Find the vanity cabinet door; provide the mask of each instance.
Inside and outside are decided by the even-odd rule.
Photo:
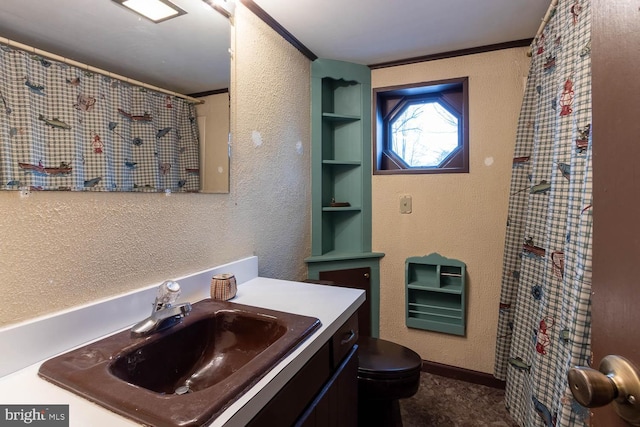
[[[371,313],[372,309],[371,267],[363,267],[361,268],[354,268],[323,271],[319,271],[319,279],[322,281],[330,282],[334,285],[364,290],[366,300],[358,309],[358,319],[359,335],[368,337],[372,336],[371,331],[371,326],[373,322]]]
[[[351,348],[346,357],[315,399],[295,425],[302,427],[357,427],[357,381],[353,380],[357,377],[358,360],[357,353],[357,344]]]
[[[358,346],[353,344],[357,339],[358,319],[355,313],[338,330],[334,335],[247,425],[247,427],[284,427],[295,426],[324,427],[357,427],[358,390],[357,377],[358,361],[357,352]]]
[[[328,341],[305,365],[255,417],[248,423],[246,427],[286,427],[294,425],[316,395],[324,386],[332,373],[330,364],[331,358],[331,347]],[[357,382],[355,372],[353,381]]]

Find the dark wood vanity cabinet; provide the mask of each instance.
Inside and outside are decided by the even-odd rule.
[[[254,427],[286,427],[290,426],[313,427],[346,427],[357,426],[357,377],[358,359],[357,355],[358,321],[355,313],[331,338],[254,418],[247,426]]]
[[[358,366],[357,351],[357,346],[352,346],[348,354],[311,404],[294,425],[304,427],[357,426],[357,370]]]

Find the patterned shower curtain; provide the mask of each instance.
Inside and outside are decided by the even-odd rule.
[[[495,376],[506,381],[506,404],[513,418],[522,426],[584,426],[589,422],[589,411],[574,400],[567,384],[567,371],[572,366],[590,364],[590,317],[592,212],[591,119],[590,0],[560,0],[542,34],[532,45],[532,61],[519,120],[513,164],[504,258],[496,353]]]
[[[101,191],[130,191],[153,192],[158,191],[199,191],[199,137],[194,105],[180,98],[149,90],[8,46],[0,43],[0,190],[16,190],[23,188],[34,190]]]

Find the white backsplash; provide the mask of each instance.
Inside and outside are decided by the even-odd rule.
[[[155,283],[143,288],[137,289],[128,293],[113,297],[9,326],[0,329],[0,353],[3,359],[0,369],[0,378],[32,364],[88,342],[131,326],[149,315],[154,300],[160,283]],[[180,283],[182,292],[178,302],[196,302],[210,296],[210,284],[213,274],[234,273],[238,285],[258,277],[258,258],[253,256],[178,278],[166,277]]]

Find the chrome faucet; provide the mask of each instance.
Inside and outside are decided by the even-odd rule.
[[[152,312],[150,316],[134,325],[131,330],[131,336],[135,338],[142,337],[167,329],[181,322],[186,315],[191,311],[191,305],[188,303],[173,305],[179,296],[181,291],[180,286],[177,282],[171,281],[164,281],[158,289],[158,293],[153,304]]]

